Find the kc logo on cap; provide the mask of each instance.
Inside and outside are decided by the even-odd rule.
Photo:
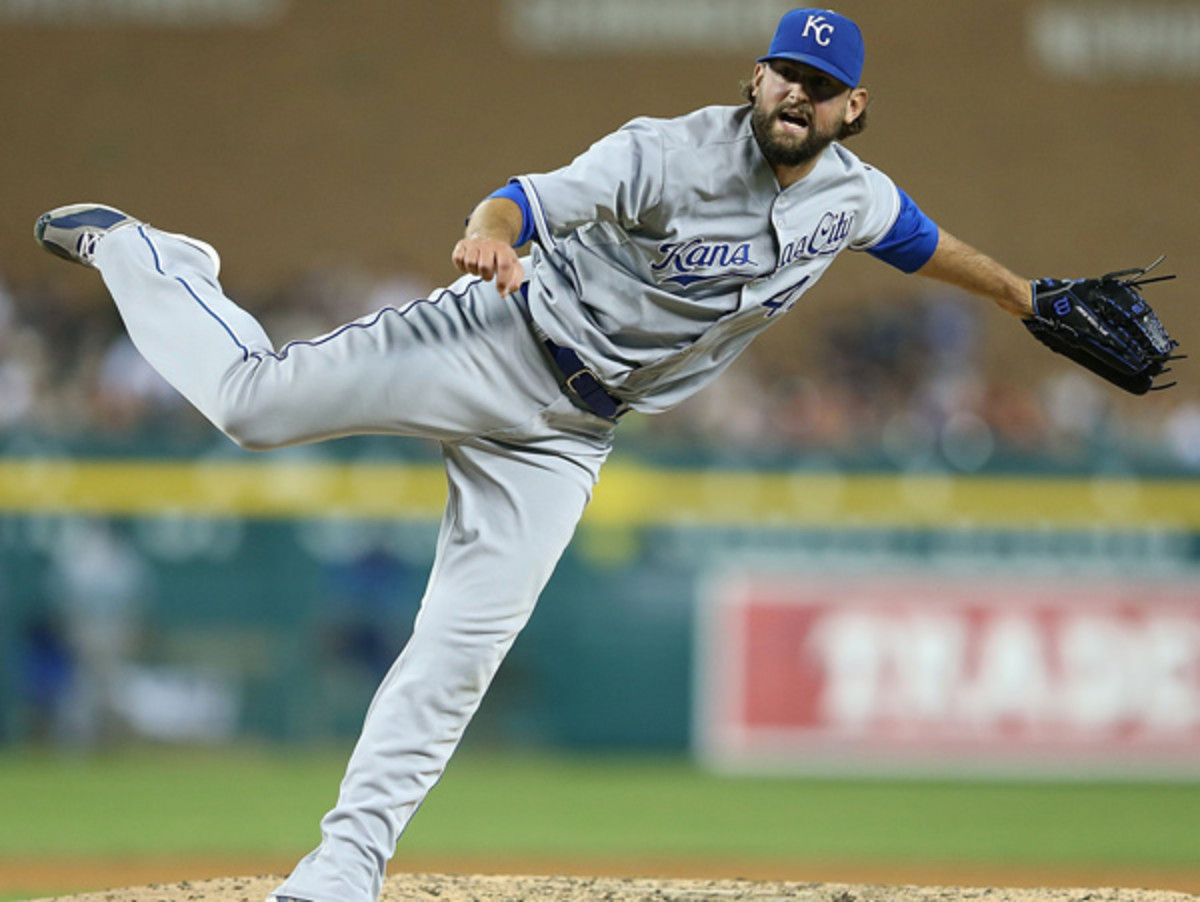
[[[831,10],[810,8],[789,10],[781,19],[767,54],[757,61],[764,62],[774,59],[789,59],[810,65],[853,87],[858,85],[864,61],[864,45],[861,31],[854,21]]]
[[[808,37],[811,31],[817,44],[823,47],[829,46],[832,38],[832,34],[835,28],[834,24],[828,22],[824,14],[809,14],[806,20],[802,37]]]

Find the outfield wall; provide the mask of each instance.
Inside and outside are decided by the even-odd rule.
[[[1200,484],[1167,475],[905,474],[879,471],[670,468],[619,455],[607,470],[579,534],[504,668],[467,739],[483,745],[684,750],[695,744],[702,757],[724,767],[891,770],[906,758],[912,769],[941,772],[998,749],[992,772],[1071,771],[1074,751],[1086,755],[1092,773],[1184,773],[1200,756]],[[223,451],[191,458],[79,455],[0,458],[2,734],[6,742],[99,742],[133,738],[177,742],[344,740],[354,736],[371,691],[406,636],[430,561],[444,484],[436,460],[382,461],[369,444],[335,443],[333,451],[262,455]],[[742,646],[703,617],[714,588],[735,579],[752,594],[785,586],[784,603],[822,616],[772,630],[778,670],[758,645]],[[800,729],[758,745],[732,742],[714,705],[729,692],[731,651],[759,662],[763,696],[748,699],[747,710],[809,693]],[[812,637],[850,625],[860,630],[822,659],[800,660]],[[72,688],[53,643],[69,649],[92,694]],[[833,698],[860,712],[857,724],[820,717]],[[1021,595],[1030,581],[1061,596],[1057,603]],[[1168,726],[1153,745],[1136,741],[1156,724]],[[1099,638],[1080,644],[1083,627]],[[919,748],[904,738],[934,739]]]

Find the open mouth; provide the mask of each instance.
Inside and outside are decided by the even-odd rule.
[[[781,111],[778,115],[778,119],[786,126],[796,129],[807,129],[811,123],[809,116],[803,112],[799,111]]]

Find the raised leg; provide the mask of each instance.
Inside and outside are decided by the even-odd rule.
[[[113,232],[98,243],[94,258],[136,347],[156,370],[220,429],[245,448],[264,449],[357,433],[389,433],[427,436],[447,440],[509,428],[526,420],[562,396],[531,334],[524,310],[511,298],[500,298],[492,285],[470,277],[401,308],[387,308],[311,340],[293,342],[277,350],[257,320],[223,293],[212,258],[187,239],[139,224]]]

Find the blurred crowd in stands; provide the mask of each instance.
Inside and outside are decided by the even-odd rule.
[[[797,342],[759,343],[710,388],[664,416],[627,418],[620,448],[745,463],[798,459],[911,467],[945,467],[966,472],[1015,463],[1111,468],[1153,466],[1187,470],[1200,469],[1200,403],[1188,384],[1141,399],[1131,399],[1065,360],[1052,357],[1017,328],[1013,342],[1030,355],[1016,367],[990,353],[983,322],[985,305],[958,296],[923,295],[906,298],[880,298],[800,322],[796,312],[783,328],[796,330]],[[18,291],[0,284],[0,427],[7,436],[25,433],[46,437],[177,435],[211,436],[211,429],[143,362],[127,338],[98,281],[93,295],[49,286]],[[269,297],[242,299],[262,320],[277,343],[312,337],[386,305],[400,306],[427,293],[429,287],[410,277],[372,278],[351,269],[302,273]]]
[[[961,295],[934,294],[870,302],[830,317],[807,320],[803,327],[816,330],[800,359],[750,353],[708,392],[663,417],[663,429],[676,440],[787,453],[829,455],[841,460],[905,467],[942,467],[965,472],[1010,465],[1052,465],[1103,470],[1145,466],[1192,470],[1200,467],[1200,406],[1184,372],[1167,374],[1162,383],[1181,375],[1179,387],[1137,398],[1117,389],[1035,342],[1020,326],[976,300]],[[1006,328],[1005,357],[995,354],[984,331]]]

